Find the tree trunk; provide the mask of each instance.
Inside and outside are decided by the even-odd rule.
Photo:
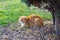
[[[60,36],[60,10],[56,10],[58,11],[55,11],[55,28],[54,26],[56,34]]]
[[[55,25],[55,17],[54,13],[50,13],[52,14],[53,21],[53,25]]]

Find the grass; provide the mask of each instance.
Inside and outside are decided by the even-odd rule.
[[[1,26],[5,26],[11,23],[17,22],[20,16],[24,15],[27,16],[31,14],[38,14],[40,17],[41,15],[44,20],[51,20],[52,16],[51,15],[48,11],[44,10],[46,11],[42,10],[36,9],[38,10],[33,9],[29,9],[26,5],[26,4],[23,3],[19,0],[0,0],[0,24]]]

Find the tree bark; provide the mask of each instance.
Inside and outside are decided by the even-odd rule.
[[[55,28],[54,26],[56,34],[60,36],[60,10],[59,10],[55,12]]]

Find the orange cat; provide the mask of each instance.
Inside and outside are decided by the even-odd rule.
[[[36,27],[34,26],[38,27],[42,27],[43,25],[43,19],[40,17],[34,14],[29,16],[25,17],[27,16],[21,16],[19,19],[19,23],[22,25],[20,26],[27,27]]]

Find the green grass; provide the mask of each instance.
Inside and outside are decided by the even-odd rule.
[[[5,26],[11,23],[17,22],[20,16],[24,15],[27,16],[31,14],[39,14],[37,15],[42,16],[43,19],[46,20],[51,20],[52,17],[50,13],[46,11],[42,10],[44,11],[40,10],[36,9],[38,10],[30,9],[23,3],[19,0],[0,0],[0,24],[1,26]]]

